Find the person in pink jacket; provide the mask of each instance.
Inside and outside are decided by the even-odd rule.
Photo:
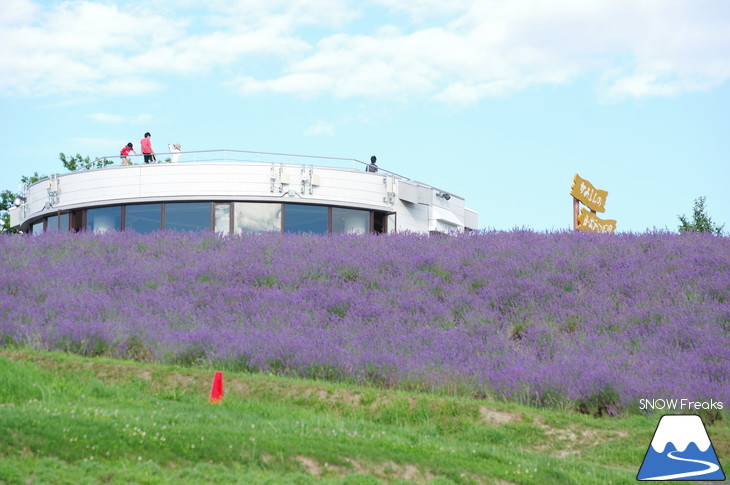
[[[140,141],[142,152],[144,156],[144,163],[148,164],[156,162],[155,153],[152,148],[151,143],[151,134],[148,132],[146,132],[143,139]]]

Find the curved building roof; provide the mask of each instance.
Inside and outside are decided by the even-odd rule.
[[[123,229],[132,227],[125,216],[142,208],[162,206],[158,230],[176,227],[165,223],[166,206],[180,210],[188,207],[202,214],[201,204],[210,204],[210,228],[225,232],[225,223],[215,222],[216,212],[229,214],[230,232],[236,232],[238,213],[260,211],[266,203],[281,208],[280,213],[266,210],[268,217],[282,217],[281,221],[269,228],[286,230],[297,227],[291,218],[287,224],[287,213],[292,217],[299,213],[323,211],[312,207],[329,208],[327,231],[341,230],[332,216],[349,217],[344,209],[359,211],[359,215],[370,214],[370,223],[364,230],[390,231],[443,232],[477,228],[477,213],[466,208],[462,197],[381,169],[376,174],[366,171],[368,164],[358,160],[225,150],[200,152],[182,152],[178,163],[142,164],[140,158],[133,158],[136,164],[124,166],[116,165],[52,176],[24,188],[17,207],[11,209],[11,226],[26,232],[53,229],[60,218],[59,229],[87,229],[96,227],[89,218],[96,209],[121,207],[120,219],[112,228]],[[380,227],[373,219],[387,221],[386,227]],[[166,154],[158,155],[158,160],[164,159]],[[181,203],[198,203],[183,207]],[[311,207],[303,211],[298,207]]]

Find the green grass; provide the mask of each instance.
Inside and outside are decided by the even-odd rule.
[[[87,359],[66,354],[0,349],[0,483],[17,484],[237,483],[304,484],[452,483],[517,484],[633,484],[659,417],[638,415],[600,419],[573,413],[531,408],[512,404],[378,389],[272,376],[225,372],[224,379],[225,398],[222,406],[207,403],[214,370],[158,366],[107,359]],[[725,419],[707,427],[721,463],[730,453],[730,427]]]

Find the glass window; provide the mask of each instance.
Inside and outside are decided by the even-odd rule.
[[[32,225],[31,233],[34,235],[42,234],[44,231],[44,221],[42,220],[39,222],[37,222]]]
[[[61,231],[69,231],[70,229],[70,214],[68,213],[64,213],[59,216],[60,227],[59,225],[59,227]]]
[[[88,230],[98,233],[103,233],[112,230],[121,230],[121,206],[115,206],[111,207],[106,207],[87,210],[87,226]]]
[[[81,231],[84,229],[83,222],[83,210],[77,210],[72,213],[71,221],[72,225],[71,224],[71,229],[75,231]]]
[[[284,219],[285,223],[284,232],[303,232],[321,234],[328,232],[328,207],[311,205],[295,204],[284,204]]]
[[[229,234],[230,232],[230,210],[231,206],[228,202],[224,204],[215,204],[214,207],[215,229],[216,233]]]
[[[370,212],[366,210],[347,209],[334,207],[332,210],[332,233],[347,233],[364,234],[369,232],[370,228]]]
[[[247,233],[256,233],[274,231],[281,231],[281,204],[277,203],[234,203],[234,234]]]
[[[139,233],[148,233],[161,230],[161,204],[141,204],[126,206],[125,221],[125,230],[133,230]]]
[[[211,206],[209,202],[193,202],[189,203],[165,203],[165,230],[192,231],[210,230],[211,224],[210,220],[211,216]]]
[[[49,232],[54,231],[58,231],[59,220],[59,216],[50,216],[47,218],[47,222],[46,231]]]

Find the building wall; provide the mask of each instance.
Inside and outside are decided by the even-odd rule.
[[[452,194],[446,201],[435,188],[387,174],[305,165],[257,163],[214,162],[121,166],[65,174],[33,184],[25,193],[26,203],[12,214],[12,225],[20,225],[23,230],[38,217],[68,210],[116,204],[128,204],[163,201],[262,201],[330,205],[397,213],[389,218],[396,226],[389,229],[423,232],[434,230],[461,230],[470,221],[476,229],[476,218],[472,210],[465,216],[464,199]]]

